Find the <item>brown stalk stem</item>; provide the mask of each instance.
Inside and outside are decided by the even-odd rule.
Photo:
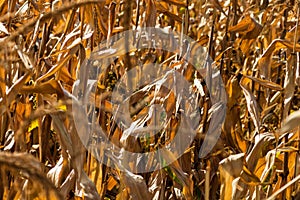
[[[140,10],[140,0],[135,1],[137,2],[136,14],[136,18],[135,27],[136,25],[135,29],[137,29],[137,28],[139,24],[138,25],[140,14],[139,16]]]
[[[280,185],[284,185],[287,184],[287,180],[289,172],[288,163],[288,161],[289,153],[287,152],[284,153],[283,169],[282,184]],[[284,28],[282,33],[281,35],[281,39],[284,39],[286,35],[287,29],[287,24],[288,10],[287,8],[284,12],[284,20],[283,24]],[[283,111],[281,113],[281,118],[283,121],[285,117],[286,117],[284,113],[284,108]],[[287,143],[288,141],[288,136],[287,134],[284,138],[284,143]],[[285,191],[282,195],[282,199],[286,199],[286,194]],[[284,107],[284,101],[283,103],[283,109]],[[282,3],[284,2],[283,0]]]
[[[212,27],[211,29],[209,38],[208,55],[206,61],[207,75],[208,79],[206,80],[207,82],[208,91],[212,91],[211,87],[212,85],[212,67],[209,58],[213,58],[213,55],[214,39],[213,40],[215,25],[214,27],[216,16],[216,12],[214,8],[213,21]]]
[[[297,4],[297,19],[295,31],[294,39],[293,50],[294,55],[295,54],[295,50],[297,39],[298,26],[299,20],[299,4]]]
[[[210,195],[210,173],[211,169],[210,165],[210,161],[208,159],[207,164],[205,176],[205,200],[209,200],[210,198],[209,199]]]
[[[132,6],[133,0],[126,0],[124,3],[124,25],[125,31],[129,31],[131,27],[131,20]],[[124,45],[126,54],[125,57],[125,67],[129,70],[132,68],[130,58],[129,52],[130,50],[130,46],[129,41],[130,43],[129,33],[127,32],[125,32],[125,40]],[[128,82],[128,87],[131,87],[131,80],[127,80]]]

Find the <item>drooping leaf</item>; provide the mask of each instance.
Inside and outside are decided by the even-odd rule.
[[[240,82],[240,84],[243,90],[244,95],[246,99],[248,111],[249,112],[255,126],[256,132],[260,132],[259,131],[261,125],[260,112],[257,101],[252,93],[249,88],[249,80],[248,82],[244,76]]]

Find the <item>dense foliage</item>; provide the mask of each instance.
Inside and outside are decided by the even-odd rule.
[[[0,0],[0,196],[4,199],[209,199],[300,199],[299,185],[300,93],[299,14],[299,3],[294,0],[185,0],[138,0],[74,1]],[[184,56],[157,49],[135,49],[125,54],[120,51],[114,55],[117,59],[107,68],[99,73],[97,90],[92,93],[90,98],[95,99],[97,110],[95,119],[114,144],[134,152],[153,151],[161,145],[168,144],[174,137],[180,119],[176,118],[180,99],[175,97],[173,93],[156,84],[145,86],[130,99],[132,121],[140,120],[144,127],[153,123],[145,115],[151,115],[151,103],[161,103],[167,112],[163,120],[156,122],[163,124],[160,134],[143,140],[124,136],[124,131],[114,124],[112,92],[117,82],[124,76],[126,71],[140,65],[157,62],[166,70],[178,70],[191,84],[193,93],[198,97],[201,114],[193,143],[179,159],[162,169],[152,172],[135,174],[129,171],[110,167],[100,163],[84,148],[78,135],[72,112],[73,84],[80,76],[80,66],[99,48],[99,44],[126,30],[137,30],[142,27],[158,27],[174,31],[191,37],[194,41],[190,48],[191,57],[198,56],[198,48],[205,47],[213,62],[211,66],[220,73],[226,92],[227,103],[225,119],[217,143],[209,154],[199,159],[198,155],[213,115],[219,111],[209,93],[209,85],[203,78],[203,74],[184,62]],[[125,48],[129,41],[119,41],[119,49]],[[165,159],[174,157],[177,152],[167,152]],[[136,79],[130,79],[125,86],[136,85]]]

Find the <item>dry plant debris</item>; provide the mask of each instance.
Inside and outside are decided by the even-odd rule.
[[[300,53],[299,2],[295,0],[185,0],[104,0],[74,0],[39,1],[35,0],[0,0],[0,182],[0,199],[196,199],[300,199],[300,159],[299,154],[300,140]],[[163,51],[138,49],[126,54],[119,52],[115,56],[119,58],[98,76],[98,88],[93,97],[98,101],[97,123],[108,133],[111,141],[130,150],[139,152],[155,150],[157,143],[166,144],[173,138],[179,122],[174,116],[178,99],[168,91],[163,89],[156,95],[151,84],[148,91],[138,92],[131,100],[131,104],[135,106],[132,112],[132,119],[151,114],[147,103],[160,100],[165,107],[168,121],[162,127],[162,137],[139,140],[130,137],[124,138],[122,130],[113,126],[111,94],[116,84],[127,70],[141,63],[161,62],[163,67],[176,68],[193,84],[194,92],[199,98],[201,113],[197,135],[190,147],[180,158],[170,165],[156,171],[140,174],[109,167],[98,162],[91,153],[86,151],[78,137],[71,111],[72,107],[72,88],[79,75],[80,66],[103,41],[109,41],[113,36],[126,30],[134,30],[143,27],[157,27],[170,29],[189,36],[197,42],[191,49],[191,55],[197,55],[197,45],[206,47],[214,65],[220,72],[226,91],[227,100],[225,121],[222,127],[221,136],[211,152],[203,158],[198,157],[214,109],[209,94],[208,84],[190,67],[182,67],[183,57]],[[174,151],[163,156],[172,158]],[[126,84],[136,84],[134,79]]]

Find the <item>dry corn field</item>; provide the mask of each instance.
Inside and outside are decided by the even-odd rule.
[[[300,33],[299,21],[300,3],[296,0],[103,0],[0,0],[0,199],[85,199],[126,200],[225,199],[268,199],[300,199]]]

